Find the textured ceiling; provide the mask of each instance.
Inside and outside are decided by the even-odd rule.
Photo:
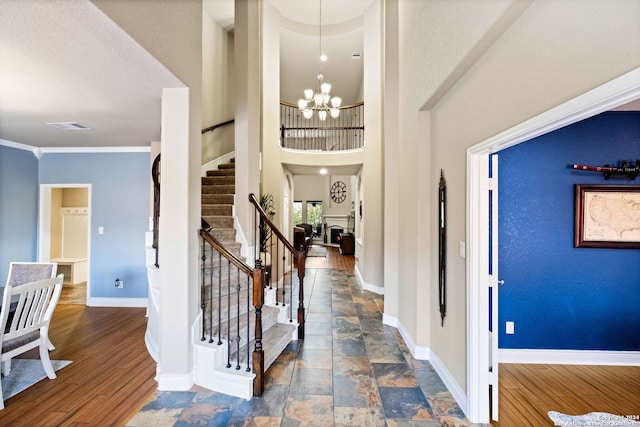
[[[136,43],[90,2],[82,1],[1,0],[0,5],[0,126],[0,139],[38,147],[148,146],[152,140],[160,140],[160,103],[162,88],[185,86],[162,65]],[[47,122],[77,122],[92,129],[81,131],[64,131],[47,126]]]
[[[372,4],[374,0],[322,0],[322,50],[329,57],[326,62],[320,64],[320,0],[267,0],[280,14],[281,27],[280,36],[280,71],[281,99],[295,104],[302,97],[304,88],[317,88],[317,75],[321,71],[324,77],[324,81],[332,84],[332,95],[341,97],[345,106],[362,100],[363,57],[363,11]],[[233,0],[204,0],[203,5],[204,11],[223,28],[230,30],[233,26]],[[362,54],[361,59],[353,60],[352,55],[355,51]]]

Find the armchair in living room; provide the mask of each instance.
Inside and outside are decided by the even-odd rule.
[[[305,237],[306,238],[312,238],[313,236],[313,226],[310,224],[306,223],[302,223],[300,224],[296,224],[296,227],[302,228],[304,229]]]
[[[302,247],[302,251],[306,254],[310,245],[311,245],[312,237],[307,237],[306,230],[302,227],[296,225],[293,229],[293,244],[296,250],[300,250]]]

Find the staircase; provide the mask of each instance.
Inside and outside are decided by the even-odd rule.
[[[251,358],[255,345],[255,310],[249,298],[253,293],[253,282],[238,268],[211,247],[205,248],[204,243],[200,251],[205,251],[201,265],[204,287],[200,294],[207,307],[203,307],[202,324],[193,332],[195,349],[195,383],[215,391],[249,399],[253,396],[253,382],[255,375],[251,370],[252,364]],[[208,171],[202,179],[202,217],[210,226],[209,233],[237,258],[246,261],[241,255],[241,244],[237,242],[234,223],[235,181],[235,164],[232,159],[229,163],[218,165],[218,169]],[[283,307],[281,303],[276,304],[276,294],[274,290],[265,288],[265,304],[261,309],[262,329],[262,343],[264,351],[264,371],[268,368],[293,338],[297,340],[297,323],[291,321],[287,311],[290,307]]]

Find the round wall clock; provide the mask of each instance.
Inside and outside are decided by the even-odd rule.
[[[340,181],[335,181],[331,187],[330,192],[331,197],[334,202],[338,203],[342,203],[346,198],[346,186],[344,182]]]

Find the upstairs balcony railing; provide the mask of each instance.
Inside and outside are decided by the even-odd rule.
[[[338,118],[327,117],[324,121],[319,120],[317,113],[310,119],[305,119],[296,105],[281,101],[281,122],[280,143],[283,148],[298,150],[330,152],[359,149],[364,147],[364,103],[359,103],[340,108],[340,114]]]

